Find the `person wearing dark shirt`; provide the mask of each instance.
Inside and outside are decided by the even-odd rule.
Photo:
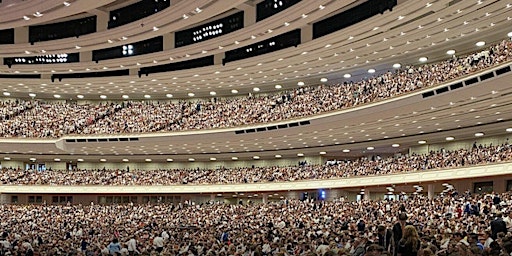
[[[501,212],[497,212],[496,215],[496,219],[490,222],[492,237],[493,239],[497,239],[497,234],[501,232],[506,233],[507,233],[507,231],[506,224],[502,218],[502,214]]]
[[[392,232],[389,230],[383,225],[379,225],[378,228],[378,234],[377,232],[378,240],[378,245],[384,248],[384,250],[389,252],[391,247],[392,236]]]
[[[398,246],[399,242],[402,238],[403,232],[404,229],[407,224],[407,214],[403,212],[401,212],[398,217],[398,222],[394,224],[393,229],[392,227],[393,239],[393,255],[396,256],[398,255]]]
[[[404,229],[403,236],[398,245],[398,256],[418,256],[418,253],[421,247],[421,241],[419,237],[418,233],[415,227],[411,225],[407,225]]]

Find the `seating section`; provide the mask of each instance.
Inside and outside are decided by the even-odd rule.
[[[369,254],[375,252],[398,250],[400,243],[392,240],[401,240],[397,230],[405,229],[405,238],[412,236],[420,252],[413,255],[509,255],[512,244],[508,229],[511,222],[507,206],[512,204],[511,193],[476,195],[454,191],[431,199],[416,195],[400,200],[365,200],[354,202],[338,198],[332,201],[295,200],[287,199],[261,204],[253,203],[249,200],[241,200],[239,204],[228,204],[211,202],[199,204],[187,201],[176,205],[169,204],[81,205],[0,205],[0,217],[2,221],[2,250],[8,255],[26,255],[25,251],[32,251],[31,255],[129,255],[135,251],[142,255],[349,255],[393,255],[389,254]],[[507,216],[502,219],[502,210]]]
[[[182,130],[211,129],[280,121],[319,114],[383,100],[420,89],[440,84],[512,60],[512,41],[506,40],[479,52],[465,56],[455,57],[438,63],[408,67],[357,82],[349,82],[341,84],[303,87],[266,96],[251,96],[239,98],[222,98],[200,99],[194,102],[162,103],[147,103],[133,102],[123,103],[121,111],[112,105],[45,103],[38,102],[22,103],[36,105],[31,111],[20,112],[8,120],[0,120],[0,137],[58,137],[68,134],[112,134],[137,132],[175,131]],[[155,116],[157,120],[150,120]],[[108,128],[103,124],[109,124]]]
[[[312,165],[302,164],[295,166],[281,167],[277,166],[232,168],[206,169],[139,170],[75,170],[71,171],[57,170],[40,171],[5,168],[1,169],[0,176],[0,184],[7,185],[62,185],[66,186],[99,185],[125,186],[140,185],[208,184],[256,183],[261,182],[289,182],[303,180],[310,180],[344,178],[373,175],[381,175],[429,170],[434,170],[512,161],[512,146],[505,144],[498,146],[474,146],[470,149],[461,149],[453,151],[433,151],[428,154],[422,155],[417,154],[387,157],[383,158],[379,157],[365,158],[333,162],[329,162],[323,165]]]

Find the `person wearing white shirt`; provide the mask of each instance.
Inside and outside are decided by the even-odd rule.
[[[133,236],[127,243],[126,241],[127,248],[129,255],[135,255],[136,251],[138,254],[137,245],[137,241],[135,236]]]
[[[164,240],[158,233],[155,238],[153,240],[153,245],[158,253],[161,253],[163,250],[164,244]]]

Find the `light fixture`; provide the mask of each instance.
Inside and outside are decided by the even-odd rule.
[[[71,4],[69,2],[65,1],[63,2],[64,6],[69,7]]]
[[[455,137],[449,136],[445,138],[447,141],[451,141],[455,139],[453,138]]]
[[[153,160],[148,158],[144,160],[147,162],[151,162]]]
[[[418,140],[418,144],[424,144],[428,143],[424,140],[420,140],[419,142]]]
[[[510,32],[506,35],[510,38],[512,38],[512,32]]]
[[[129,162],[129,159],[122,159],[123,162]]]
[[[370,146],[366,148],[368,149],[366,150],[374,150],[374,147]]]
[[[189,158],[188,161],[193,162],[196,160],[193,158]]]
[[[391,66],[396,69],[397,69],[401,68],[401,64],[400,63],[396,63]]]
[[[144,98],[149,99],[151,98],[151,96],[146,94],[145,96],[144,94]]]
[[[100,159],[100,162],[106,162],[108,160],[104,159]]]
[[[325,155],[327,153],[324,151],[318,153],[321,155]]]
[[[85,160],[80,158],[76,160],[78,161],[76,162],[83,162]]]
[[[394,143],[396,144],[392,144],[392,147],[396,148],[400,146],[400,144]]]
[[[173,162],[173,159],[169,158],[165,160],[168,162]]]
[[[83,99],[84,97],[84,95],[77,95],[78,100],[79,99]]]
[[[478,132],[474,134],[475,137],[479,137],[484,136],[484,133],[480,132]]]
[[[190,97],[194,97],[196,95],[193,93],[188,93],[187,95]]]
[[[342,152],[347,153],[351,152],[350,151],[350,149],[343,149]]]
[[[253,156],[253,159],[258,160],[261,158],[258,156]]]
[[[481,47],[485,45],[485,42],[484,41],[480,41],[475,44],[477,47]]]
[[[211,161],[215,161],[218,160],[214,157],[211,157],[210,160]]]
[[[238,157],[231,157],[232,160],[238,160]]]
[[[282,87],[282,86],[278,84],[274,86],[276,90],[277,89],[281,89]]]
[[[23,19],[27,21],[30,20],[30,17],[27,16],[23,16]]]
[[[297,153],[298,158],[299,157],[303,157],[305,155],[302,153]]]
[[[238,92],[238,90],[234,89],[232,90],[231,91],[232,94],[237,94]]]
[[[54,161],[56,162],[60,162],[62,160],[59,158],[55,158]]]
[[[276,157],[274,158],[281,158],[282,156],[278,154],[274,156]]]
[[[12,159],[9,157],[3,157],[5,158],[3,159],[8,161]]]
[[[451,49],[452,50],[448,50],[446,53],[449,55],[454,55],[455,54],[455,50]]]
[[[30,161],[36,161],[36,158],[29,158]]]
[[[253,90],[255,92],[259,92],[260,90],[260,88],[256,87],[254,87]]]
[[[506,132],[512,132],[512,128],[508,128],[507,127]]]
[[[172,98],[174,96],[171,94],[166,94],[167,99],[168,98]],[[190,95],[189,94],[189,96],[190,96]]]
[[[105,95],[100,95],[100,98],[103,99],[107,99],[107,96]]]
[[[303,86],[306,84],[302,81],[300,81],[296,84],[299,86]]]
[[[371,74],[375,73],[377,71],[375,69],[371,68],[370,70],[369,68],[367,72]]]
[[[9,96],[12,95],[8,92],[3,92],[3,95],[5,96]]]
[[[323,83],[327,82],[329,80],[326,78],[322,78],[319,80]]]
[[[57,94],[53,95],[55,98],[61,98],[61,95]]]
[[[214,91],[210,91],[210,93],[208,93],[212,96],[215,96],[216,94],[216,92]]]
[[[347,78],[351,78],[351,74],[347,74],[349,73],[345,74],[344,73],[343,77],[349,79]]]
[[[36,95],[35,93],[30,93],[28,94],[30,98],[31,96],[32,98],[37,96]]]
[[[127,95],[122,95],[122,98],[125,99],[129,99],[129,96]]]
[[[429,59],[426,57],[420,57],[419,60],[421,62],[425,62]]]

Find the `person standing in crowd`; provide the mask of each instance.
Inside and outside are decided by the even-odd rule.
[[[129,255],[135,255],[135,253],[139,253],[140,254],[137,249],[137,238],[136,236],[132,236],[128,242],[126,242],[127,248]]]
[[[155,251],[161,254],[164,248],[164,241],[163,237],[161,237],[159,233],[156,233],[154,238],[153,241],[153,246],[155,247]]]
[[[507,233],[507,231],[506,224],[502,218],[502,214],[499,210],[497,213],[496,211],[496,218],[490,223],[491,229],[492,234],[491,234],[493,239],[496,240],[497,238],[497,234],[501,232],[506,233]]]
[[[418,256],[421,246],[421,241],[419,237],[418,233],[415,227],[411,225],[406,225],[408,226],[405,226],[402,239],[399,241],[398,248],[397,252],[398,252],[397,256]]]
[[[111,255],[120,255],[121,246],[117,238],[114,238],[110,244],[108,246],[108,253]]]
[[[377,232],[378,241],[378,245],[385,249],[383,250],[389,252],[391,247],[392,237],[392,232],[383,225],[379,225],[377,229],[378,233]]]
[[[403,236],[403,232],[407,224],[407,215],[405,212],[401,212],[398,216],[398,222],[394,224],[393,229],[392,227],[393,239],[393,255],[396,256],[398,255],[398,247],[399,243]]]

